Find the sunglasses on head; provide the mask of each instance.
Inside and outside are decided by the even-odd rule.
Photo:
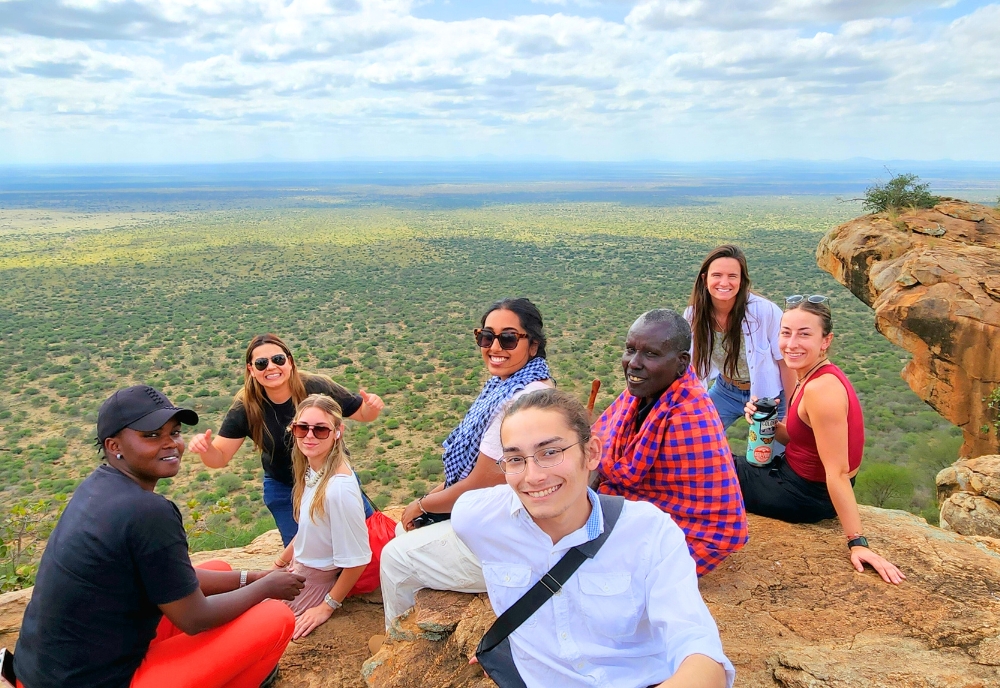
[[[290,426],[293,437],[300,438],[305,438],[311,430],[315,438],[320,440],[327,439],[330,435],[333,429],[326,426],[310,425],[303,423],[294,423]]]
[[[280,353],[271,356],[270,358],[264,357],[256,358],[253,362],[254,367],[259,371],[263,371],[268,368],[269,362],[273,362],[276,366],[284,366],[289,358],[285,354]]]
[[[488,329],[480,329],[478,328],[474,330],[474,334],[477,345],[482,348],[490,348],[495,340],[499,340],[501,349],[508,350],[512,350],[516,348],[520,339],[524,339],[529,337],[529,335],[511,330],[505,330],[497,334]]]
[[[797,295],[793,295],[786,297],[785,302],[788,305],[794,305],[806,300],[810,303],[817,304],[825,302],[828,300],[828,296],[815,294],[808,296],[799,294]]]

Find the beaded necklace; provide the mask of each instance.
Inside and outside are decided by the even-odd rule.
[[[311,488],[315,487],[322,478],[325,472],[325,469],[318,472],[314,471],[311,467],[307,467],[305,478],[305,486]]]

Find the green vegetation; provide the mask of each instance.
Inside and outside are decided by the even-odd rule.
[[[866,190],[862,208],[867,212],[873,213],[886,212],[896,212],[909,208],[931,208],[938,202],[938,198],[930,193],[928,183],[918,183],[919,177],[913,174],[901,174],[892,176],[888,182],[873,185]]]
[[[994,415],[993,426],[1000,435],[1000,387],[997,387],[992,391],[990,395],[983,400],[986,404],[987,408],[993,412]],[[983,430],[988,432],[988,427]]]
[[[49,535],[64,507],[66,500],[65,495],[61,495],[51,501],[43,500],[32,502],[21,500],[0,511],[0,593],[22,588],[33,584],[38,562],[36,555],[39,546]]]
[[[866,460],[858,482],[881,463],[906,472],[913,489],[892,495],[893,503],[922,515],[934,513],[934,473],[956,459],[961,434],[916,397],[898,375],[908,356],[875,331],[872,311],[815,265],[815,247],[822,233],[858,213],[830,197],[705,197],[666,207],[571,202],[421,210],[386,206],[189,211],[162,214],[6,211],[0,216],[0,341],[10,363],[0,382],[0,508],[40,501],[51,518],[59,495],[68,495],[100,460],[92,444],[98,405],[113,389],[148,382],[199,411],[203,428],[216,430],[243,378],[241,362],[246,342],[255,334],[272,330],[288,340],[303,369],[328,374],[353,390],[362,387],[383,396],[387,410],[370,426],[348,422],[347,443],[370,498],[380,507],[404,503],[441,480],[440,443],[465,412],[486,377],[471,333],[486,305],[506,295],[527,295],[538,304],[546,320],[549,360],[560,387],[585,399],[594,377],[603,381],[596,409],[604,409],[623,388],[620,358],[625,333],[634,318],[651,307],[684,307],[700,261],[718,243],[735,240],[747,251],[756,290],[779,303],[790,292],[830,295],[836,330],[833,359],[849,374],[862,400],[867,420]],[[247,443],[226,469],[208,470],[190,453],[177,476],[157,487],[181,509],[193,549],[237,546],[273,525],[261,497],[262,470]],[[742,454],[748,429],[742,420],[729,431],[734,450]]]

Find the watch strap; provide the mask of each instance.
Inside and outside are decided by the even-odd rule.
[[[847,545],[849,549],[859,546],[865,547],[869,547],[869,544],[867,540],[864,536],[858,536],[848,541]]]

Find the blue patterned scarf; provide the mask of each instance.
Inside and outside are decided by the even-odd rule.
[[[536,357],[528,362],[522,369],[505,379],[495,376],[489,379],[459,425],[454,429],[443,443],[444,450],[443,459],[447,487],[468,476],[475,464],[480,452],[480,444],[484,433],[498,410],[515,394],[526,387],[529,383],[551,378],[550,371],[544,358]]]

